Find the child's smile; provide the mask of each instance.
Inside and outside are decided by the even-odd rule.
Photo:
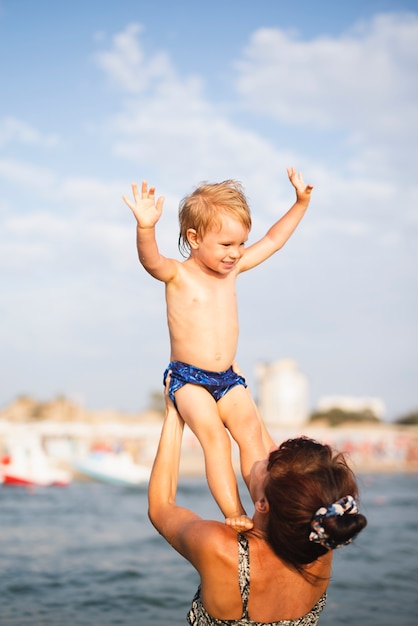
[[[223,215],[221,228],[216,228],[206,232],[202,237],[198,239],[198,245],[193,250],[192,256],[196,257],[205,266],[215,272],[222,274],[229,273],[237,264],[243,255],[245,250],[245,244],[248,238],[248,229],[239,221],[227,215]]]

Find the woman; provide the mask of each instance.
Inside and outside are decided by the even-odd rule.
[[[204,520],[191,511],[176,504],[176,497],[182,436],[184,423],[170,400],[166,398],[167,404],[166,415],[149,485],[149,517],[156,529],[199,573],[201,582],[187,619],[192,626],[262,624],[277,626],[311,626],[317,623],[326,600],[326,592],[331,574],[332,550],[351,541],[367,524],[366,518],[357,512],[355,499],[359,493],[355,478],[341,454],[333,454],[330,448],[307,438],[288,440],[270,454],[268,459],[255,463],[250,474],[249,491],[254,504],[253,528],[245,533],[235,532],[239,522],[233,527],[221,522]]]

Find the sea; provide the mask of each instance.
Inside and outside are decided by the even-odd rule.
[[[185,626],[187,612],[198,583],[195,570],[159,536],[148,520],[146,487],[128,488],[93,482],[76,481],[64,488],[24,488],[0,486],[0,626]],[[418,626],[418,474],[360,474],[361,508],[368,518],[368,526],[353,544],[336,551],[327,605],[319,621],[321,626]],[[222,520],[203,478],[182,478],[177,501],[207,518]]]

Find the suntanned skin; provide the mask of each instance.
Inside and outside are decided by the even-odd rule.
[[[242,602],[238,584],[238,552],[236,531],[221,522],[203,520],[197,514],[176,504],[176,495],[183,426],[183,421],[168,399],[167,411],[149,485],[149,516],[154,526],[169,543],[195,567],[201,578],[203,605],[211,616],[220,619],[239,619],[242,614]],[[253,529],[247,532],[250,547],[251,589],[249,600],[249,616],[253,621],[266,622],[300,618],[311,610],[328,587],[332,562],[332,550],[307,567],[307,571],[318,578],[308,580],[281,560],[273,551],[267,541],[264,533],[269,511],[269,504],[265,497],[264,486],[267,475],[267,460],[255,462],[250,474],[249,485],[250,494],[254,502]]]
[[[140,192],[136,183],[132,183],[133,201],[123,195],[124,202],[131,208],[137,222],[137,247],[140,262],[153,277],[165,283],[167,316],[171,347],[170,360],[181,361],[202,369],[218,372],[228,370],[235,358],[239,334],[237,301],[235,284],[237,276],[263,262],[283,246],[297,227],[309,204],[312,186],[304,183],[302,175],[293,168],[287,168],[288,176],[296,191],[296,201],[286,214],[278,220],[260,240],[246,248],[249,230],[239,221],[224,213],[221,218],[221,227],[212,228],[201,236],[192,228],[186,232],[191,251],[189,258],[181,262],[160,254],[155,235],[155,226],[162,214],[164,197],[155,198],[155,189],[143,180]],[[241,470],[246,483],[254,461],[264,457],[272,441],[257,411],[248,389],[240,385],[232,389],[217,404],[206,390],[195,385],[187,384],[176,392],[176,403],[184,420],[199,439],[205,455],[208,484],[224,515],[229,519],[245,514],[238,492],[231,461],[230,441],[225,425],[240,448]]]

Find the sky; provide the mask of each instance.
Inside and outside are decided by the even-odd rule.
[[[88,0],[59,3],[54,0],[0,0],[0,408],[24,394],[45,401],[63,395],[87,408],[136,412],[146,409],[154,392],[162,390],[162,374],[170,358],[163,285],[148,276],[137,260],[134,217],[122,200],[132,182],[147,179],[165,199],[163,214],[156,230],[161,253],[178,258],[178,202],[201,182],[235,178],[243,184],[254,218],[249,243],[256,241],[294,202],[294,191],[287,178],[286,166],[295,166],[314,187],[309,211],[286,246],[263,264],[237,279],[241,331],[237,359],[257,398],[257,364],[290,358],[309,379],[311,409],[326,395],[381,398],[388,421],[418,409],[418,164],[418,0],[353,0],[348,3],[268,0],[193,1]]]

